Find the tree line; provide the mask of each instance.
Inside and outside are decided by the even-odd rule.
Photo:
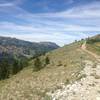
[[[25,67],[28,65],[28,61],[25,59],[11,59],[14,61],[11,62],[8,58],[4,58],[0,60],[0,80],[3,80],[8,78],[12,75],[14,75],[18,73],[20,71]]]
[[[25,67],[29,65],[28,64],[29,60],[25,58],[21,59],[22,58],[15,58],[11,59],[7,57],[0,59],[0,80],[3,80],[8,78],[11,77],[11,76],[16,74],[20,71]],[[45,57],[45,58],[41,60],[40,57],[36,57],[34,60],[34,69],[33,67],[34,71],[38,71],[45,67],[49,64],[50,64],[50,60],[48,56]]]

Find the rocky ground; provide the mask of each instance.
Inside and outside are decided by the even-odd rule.
[[[83,74],[83,78],[82,76],[81,79],[76,81],[72,84],[69,84],[65,86],[66,85],[62,84],[62,89],[59,89],[55,91],[52,93],[53,92],[48,92],[47,95],[51,97],[52,100],[100,100],[100,63],[98,62],[94,64],[92,63],[94,62],[89,61],[85,61],[86,64],[84,69],[85,70],[81,71],[81,77]]]

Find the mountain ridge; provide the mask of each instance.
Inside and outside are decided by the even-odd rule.
[[[45,53],[51,50],[57,49],[59,46],[56,44],[52,42],[31,42],[27,41],[14,38],[6,37],[1,37],[0,35],[0,48],[2,52],[4,49],[4,52],[10,53],[14,53],[18,54],[16,53],[23,55],[23,56],[27,55],[35,57],[33,56],[37,55],[40,55]]]

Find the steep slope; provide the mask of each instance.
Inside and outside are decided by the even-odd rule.
[[[1,90],[0,91],[0,99],[3,100],[10,100],[10,99],[14,100],[18,99],[19,100],[26,100],[24,99],[31,100],[47,100],[51,98],[52,97],[47,95],[47,93],[50,91],[52,91],[52,93],[59,89],[62,89],[63,87],[63,85],[68,85],[66,84],[72,83],[76,80],[80,80],[80,79],[85,76],[80,74],[80,73],[82,69],[83,69],[85,65],[84,60],[94,60],[92,56],[91,58],[91,55],[89,55],[80,48],[81,47],[81,43],[80,42],[74,43],[71,44],[58,49],[50,52],[45,55],[40,57],[41,61],[42,61],[48,56],[50,60],[50,64],[49,64],[44,68],[37,72],[33,72],[34,62],[34,60],[30,62],[30,66],[11,78],[7,80],[3,81],[1,81],[0,85]]]

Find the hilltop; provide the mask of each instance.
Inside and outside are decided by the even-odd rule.
[[[87,49],[91,51],[96,53],[96,54],[100,56],[100,34],[97,35],[87,39]]]

